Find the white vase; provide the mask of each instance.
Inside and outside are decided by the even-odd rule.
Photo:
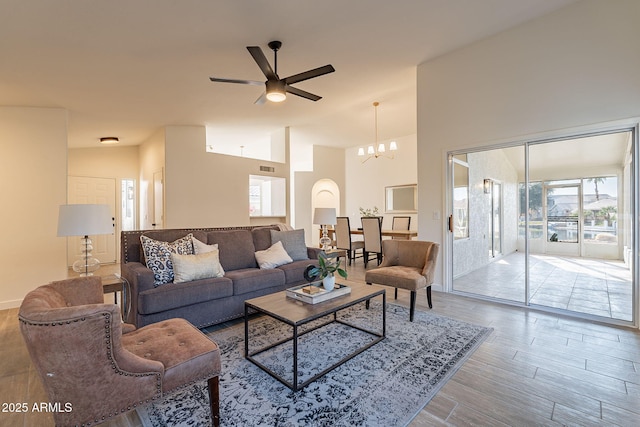
[[[335,283],[335,277],[334,275],[330,275],[323,278],[323,286],[326,291],[331,291],[334,289]]]

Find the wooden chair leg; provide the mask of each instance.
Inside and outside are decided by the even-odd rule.
[[[415,307],[416,301],[416,291],[411,291],[410,298],[410,321],[413,322],[414,318]]]
[[[366,270],[366,268],[368,263],[368,259],[369,257],[368,252],[364,252],[363,250],[364,266]]]
[[[352,261],[352,252],[351,250],[347,250],[348,265],[350,266]]]
[[[397,301],[398,295],[398,288],[395,288],[394,299],[396,299]]]
[[[210,402],[211,415],[212,417],[214,427],[219,427],[220,423],[219,393],[219,376],[208,379],[208,390]]]
[[[431,310],[432,307],[432,299],[431,290],[431,286],[427,286],[426,290],[427,294],[428,305]]]

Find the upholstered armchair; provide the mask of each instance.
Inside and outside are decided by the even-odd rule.
[[[365,272],[365,282],[370,285],[373,283],[395,287],[395,298],[397,299],[397,288],[411,290],[410,301],[410,321],[413,321],[415,309],[416,293],[419,289],[426,288],[427,297],[429,308],[432,308],[431,287],[434,279],[435,265],[439,249],[439,244],[433,242],[412,240],[382,240],[384,258],[379,267]]]
[[[100,423],[160,397],[166,393],[204,379],[208,381],[213,424],[219,426],[219,403],[218,376],[221,370],[219,346],[184,319],[171,319],[138,329],[122,323],[119,307],[113,304],[104,304],[101,279],[95,276],[54,282],[31,291],[24,299],[19,311],[20,327],[34,365],[38,372],[51,403],[60,404],[64,410],[53,413],[56,425],[92,425]]]

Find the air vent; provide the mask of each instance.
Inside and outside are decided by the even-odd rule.
[[[260,166],[260,171],[263,172],[275,172],[275,168],[274,167],[266,166]]]

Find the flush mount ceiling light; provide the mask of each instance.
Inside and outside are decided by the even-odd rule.
[[[107,145],[118,144],[119,142],[119,138],[115,137],[101,137],[100,139],[100,143],[103,144]]]
[[[374,145],[367,146],[367,150],[366,157],[362,160],[362,164],[363,163],[372,158],[386,157],[390,159],[394,159],[394,154],[393,152],[397,150],[397,145],[395,141],[389,142],[389,148],[390,154],[386,154],[386,148],[383,142],[378,144],[378,128],[377,107],[379,106],[379,102],[373,102],[374,109],[375,131],[375,140]],[[363,157],[365,156],[364,148],[358,148],[358,156]]]

